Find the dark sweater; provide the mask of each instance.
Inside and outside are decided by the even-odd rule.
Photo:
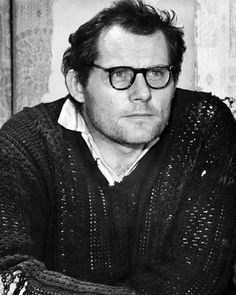
[[[48,104],[41,104],[32,108],[26,108],[11,118],[3,127],[0,133],[0,265],[5,292],[15,277],[19,278],[18,292],[27,281],[27,294],[127,294],[210,295],[223,294],[232,275],[235,255],[236,195],[236,175],[235,148],[236,133],[235,122],[229,110],[219,99],[207,94],[177,89],[173,102],[170,121],[160,139],[140,161],[134,171],[121,182],[111,187],[98,168],[87,146],[79,132],[69,131],[58,124],[57,120],[65,98]]]

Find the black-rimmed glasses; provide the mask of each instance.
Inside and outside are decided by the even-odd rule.
[[[124,90],[129,88],[133,84],[138,73],[142,73],[148,86],[154,89],[161,89],[166,87],[169,83],[171,79],[172,75],[173,66],[165,65],[157,66],[146,68],[135,68],[124,66],[105,68],[101,66],[96,64],[92,64],[93,66],[103,70],[109,73],[109,80],[112,87],[118,90]]]

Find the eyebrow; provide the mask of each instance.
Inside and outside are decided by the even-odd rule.
[[[107,67],[99,65],[94,63],[95,64],[91,64],[96,67],[97,67],[106,71],[108,71],[118,68],[130,68],[135,70],[148,69],[146,70],[153,68],[167,68],[169,69],[174,67],[171,65],[162,65],[164,64],[150,66],[148,67],[134,68],[136,67],[121,65],[117,66],[113,66]]]

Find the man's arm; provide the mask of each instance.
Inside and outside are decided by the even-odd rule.
[[[232,273],[235,256],[236,194],[236,188],[235,129],[235,123],[225,106],[221,106],[212,119],[211,124],[206,125],[206,130],[204,139],[196,157],[191,160],[193,165],[187,175],[187,180],[181,190],[181,198],[174,218],[165,240],[161,259],[156,260],[156,264],[131,276],[129,284],[135,287],[137,294],[169,294],[174,295],[181,294],[201,295],[212,294],[222,294]],[[212,113],[212,109],[208,111]]]
[[[20,294],[25,290],[27,294],[48,294],[52,295],[67,294],[132,294],[132,290],[127,288],[122,288],[80,281],[57,272],[47,270],[44,264],[39,260],[43,259],[44,238],[46,234],[46,226],[48,217],[47,210],[41,210],[42,204],[36,202],[41,202],[49,205],[43,205],[46,207],[50,205],[47,199],[47,192],[44,180],[39,172],[38,165],[32,157],[30,152],[12,138],[6,133],[0,130],[0,274],[1,272],[0,286],[1,294]],[[32,232],[32,222],[38,225],[38,232]],[[32,206],[34,210],[35,217],[32,217]]]

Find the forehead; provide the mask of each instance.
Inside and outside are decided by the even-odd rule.
[[[167,43],[164,35],[160,30],[151,35],[139,35],[129,32],[118,26],[114,26],[102,32],[98,41],[98,45],[99,57],[97,61],[101,63],[104,66],[111,66],[124,65],[136,67],[145,67],[153,65],[164,64],[168,64],[169,60]]]

